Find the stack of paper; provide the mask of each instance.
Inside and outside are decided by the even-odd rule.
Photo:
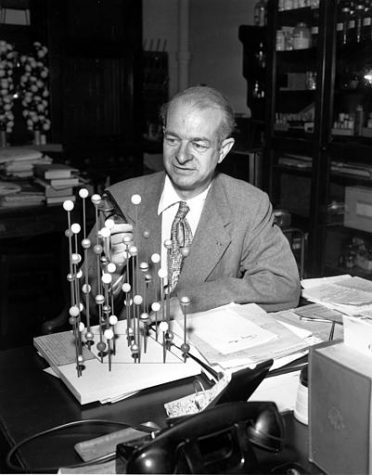
[[[163,348],[161,344],[151,337],[147,339],[147,351],[141,355],[141,363],[134,362],[127,344],[125,321],[119,321],[116,327],[116,353],[112,357],[112,362],[110,371],[108,356],[105,356],[102,363],[95,346],[99,340],[99,330],[97,326],[92,329],[95,335],[95,344],[90,350],[84,346],[84,367],[81,377],[77,375],[75,356],[75,343],[73,334],[69,331],[34,338],[34,345],[39,352],[48,362],[53,370],[63,381],[72,393],[82,405],[98,401],[102,403],[114,402],[143,389],[155,386],[195,375],[201,373],[201,367],[191,359],[184,362],[182,356],[174,351],[166,351],[166,363],[163,363]]]
[[[306,331],[306,335],[300,335],[287,325],[282,324],[256,304],[238,305],[234,303],[208,311],[193,314],[188,317],[189,339],[211,365],[218,365],[225,370],[235,370],[241,367],[245,367],[259,363],[269,359],[278,359],[292,354],[309,347],[308,337],[311,333]]]
[[[320,303],[325,306],[339,311],[346,315],[359,315],[372,314],[372,281],[358,277],[353,277],[349,275],[342,275],[333,277],[318,279],[309,279],[302,281],[303,289],[302,293],[303,297],[313,302]]]

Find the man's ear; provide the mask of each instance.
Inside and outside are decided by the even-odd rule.
[[[235,142],[235,139],[231,137],[224,140],[223,141],[220,148],[219,154],[220,154],[219,158],[218,163],[221,163],[228,153],[229,153]]]

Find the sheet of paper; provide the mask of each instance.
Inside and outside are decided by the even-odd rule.
[[[276,339],[277,335],[261,327],[250,320],[248,320],[235,311],[235,307],[230,305],[215,309],[213,312],[213,326],[211,326],[211,319],[204,315],[194,316],[189,328],[190,332],[194,332],[203,340],[208,342],[210,346],[223,355],[228,355],[243,350],[249,349]],[[260,315],[262,310],[253,306],[250,309],[253,318],[253,313]]]
[[[294,410],[296,401],[300,378],[300,371],[293,372],[265,378],[249,399],[249,401],[272,401],[276,403],[280,412],[283,412],[289,410]]]
[[[325,303],[339,305],[363,306],[372,304],[372,286],[364,284],[363,279],[361,279],[350,277],[331,283],[324,283],[320,285],[303,290],[303,296],[309,300],[320,303]],[[364,290],[367,288],[371,290],[368,291]]]
[[[342,274],[344,275],[340,275],[328,277],[314,278],[304,279],[301,281],[301,285],[304,289],[308,289],[314,287],[325,284],[332,283],[342,280],[342,279],[351,277],[351,275],[349,274]]]

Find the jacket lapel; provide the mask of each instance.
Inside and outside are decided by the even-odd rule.
[[[185,259],[179,281],[180,284],[197,280],[205,281],[208,277],[225,252],[231,241],[231,236],[229,230],[229,224],[231,220],[231,210],[226,197],[224,188],[221,183],[218,175],[214,181],[207,197],[205,204],[191,248],[189,256]]]
[[[143,189],[135,191],[141,195],[142,200],[137,209],[131,203],[128,212],[128,216],[133,223],[136,223],[134,227],[134,239],[139,250],[139,260],[150,263],[151,256],[155,253],[161,254],[161,217],[158,216],[158,206],[164,183],[165,174],[154,174],[149,181],[144,182]],[[147,237],[145,237],[145,231]]]

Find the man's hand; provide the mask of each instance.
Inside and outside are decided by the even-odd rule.
[[[115,225],[110,229],[111,235],[110,237],[111,241],[111,260],[116,266],[116,272],[121,273],[125,264],[127,259],[126,252],[129,247],[133,245],[133,225],[126,223],[113,224]]]
[[[170,320],[175,320],[179,319],[183,317],[183,314],[181,306],[178,297],[171,297],[169,301],[169,311],[170,315],[169,316]],[[157,315],[157,319],[155,315],[154,309],[152,310],[150,314],[151,322],[155,322],[156,321],[159,323],[162,319],[163,313],[161,304],[159,301],[157,308],[158,308]],[[164,301],[164,314],[166,317],[166,301]]]

